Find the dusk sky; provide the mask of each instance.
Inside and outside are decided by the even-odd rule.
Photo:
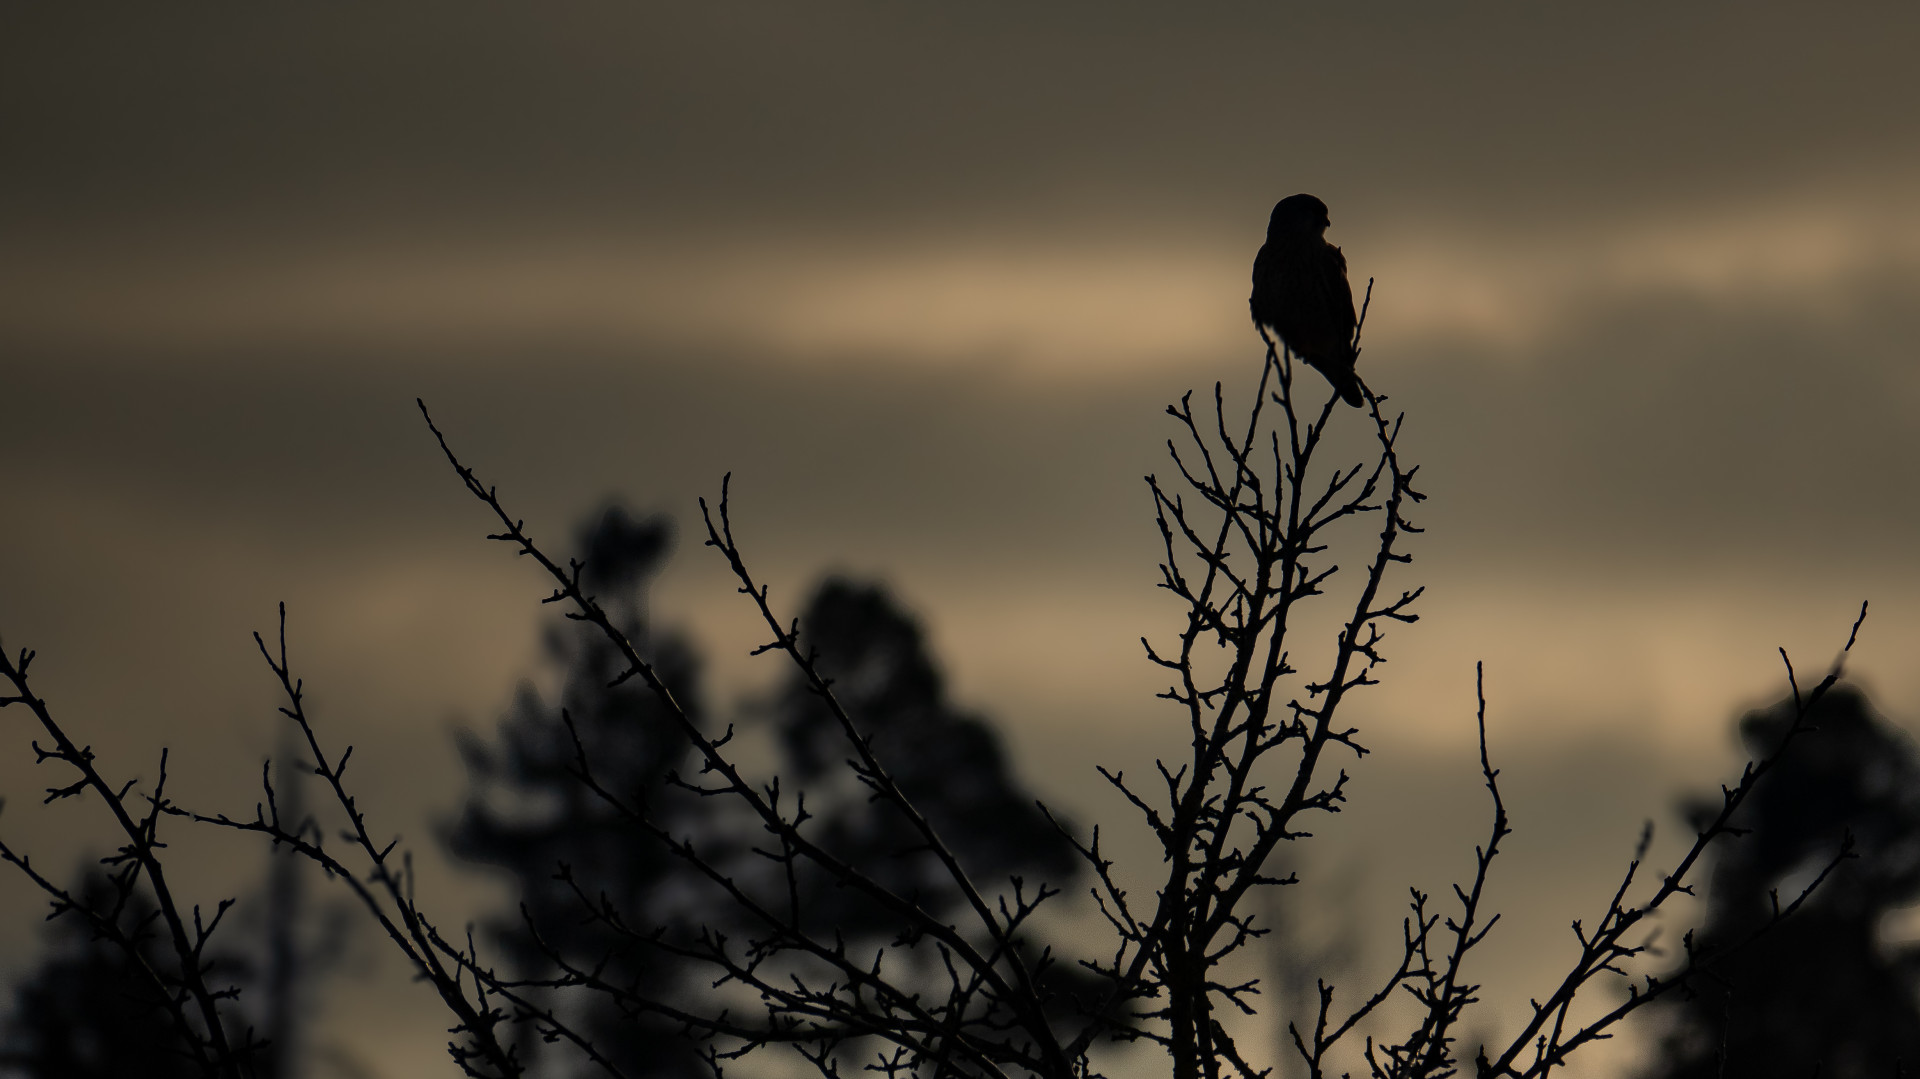
[[[1518,827],[1497,893],[1508,913],[1480,975],[1499,1008],[1542,994],[1648,817],[1672,834],[1676,798],[1734,775],[1731,720],[1785,692],[1777,646],[1813,675],[1829,664],[1863,599],[1873,604],[1849,670],[1897,725],[1920,725],[1920,444],[1920,10],[1910,5],[1365,5],[1334,14],[1289,6],[454,3],[10,7],[0,26],[0,642],[38,649],[38,687],[114,775],[150,777],[164,743],[181,799],[245,813],[276,733],[272,682],[248,639],[287,602],[293,652],[325,735],[354,746],[362,801],[421,853],[456,925],[503,890],[444,862],[434,843],[464,789],[452,729],[491,731],[520,681],[540,678],[543,582],[499,545],[424,430],[415,396],[534,533],[560,545],[607,498],[675,518],[681,538],[652,610],[700,642],[716,706],[745,702],[775,674],[719,559],[699,545],[697,505],[731,470],[738,536],[790,612],[829,570],[883,578],[925,622],[962,700],[996,718],[1029,782],[1083,819],[1133,823],[1093,766],[1138,765],[1182,742],[1137,640],[1177,633],[1180,611],[1154,590],[1157,537],[1142,475],[1164,471],[1165,406],[1189,389],[1248,392],[1262,355],[1247,318],[1248,270],[1275,199],[1308,191],[1325,200],[1356,284],[1376,279],[1360,372],[1408,416],[1403,446],[1426,482],[1409,581],[1429,585],[1420,624],[1395,632],[1382,686],[1354,704],[1372,755],[1356,767],[1355,805],[1307,856],[1331,878],[1362,873],[1370,931],[1394,937],[1406,885],[1443,890],[1485,829],[1471,750],[1474,662],[1486,662],[1490,729]],[[368,989],[329,1005],[329,1037],[376,1076],[453,1075],[429,992],[370,962]],[[45,808],[19,709],[4,713],[0,832],[66,871],[98,804]],[[0,876],[0,964],[30,963],[41,901],[19,877]],[[184,840],[181,857],[209,869],[202,903],[251,885],[258,849]],[[1611,1075],[1619,1048],[1575,1074]]]

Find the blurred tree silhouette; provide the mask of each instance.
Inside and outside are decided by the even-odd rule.
[[[148,971],[164,964],[165,942],[155,925],[158,911],[147,889],[119,886],[99,864],[85,867],[73,896],[90,916],[56,916],[48,922],[45,948],[36,965],[15,982],[13,1003],[0,1032],[0,1074],[43,1079],[169,1079],[206,1073],[194,1060]],[[253,1079],[285,1079],[310,1074],[307,1065],[317,1052],[351,1064],[354,1055],[336,1046],[314,1046],[309,1039],[325,979],[336,970],[351,923],[342,918],[351,912],[336,903],[311,903],[307,861],[282,848],[269,852],[263,889],[242,905],[241,935],[222,934],[218,948],[204,954],[209,975],[235,986],[222,1013],[232,1026],[258,1035],[238,1040],[246,1047],[241,1065]],[[299,754],[288,747],[277,764],[281,787],[298,792],[287,772],[301,769]],[[136,951],[99,935],[94,919],[112,919]]]
[[[89,923],[79,918],[58,918],[48,924],[48,950],[39,965],[15,986],[14,1003],[0,1048],[0,1065],[10,1074],[37,1079],[185,1079],[202,1073],[189,1057],[167,1008],[139,967],[156,963],[165,945],[151,927],[156,913],[151,899],[138,891],[115,913],[117,895],[106,873],[94,865],[84,873],[74,896],[97,916],[113,917],[139,948],[134,955],[91,932]]]
[[[955,709],[921,627],[880,585],[835,577],[822,582],[806,606],[799,625],[810,634],[815,666],[831,686],[835,699],[885,759],[896,786],[923,815],[972,879],[989,882],[1033,879],[1057,890],[1071,885],[1085,864],[1064,834],[1018,781],[988,720]],[[771,707],[784,762],[779,769],[804,789],[822,844],[837,851],[890,891],[943,918],[958,915],[967,902],[954,880],[923,856],[925,842],[897,804],[879,799],[842,764],[847,746],[837,719],[804,677],[792,671]],[[813,932],[870,938],[910,936],[914,927],[871,896],[843,885],[811,865],[799,871],[807,893],[801,902]],[[1095,1008],[1102,981],[1074,964],[1041,964],[1030,941],[1014,942],[1033,968],[1049,1014],[1059,1019]]]
[[[664,714],[659,697],[639,681],[611,685],[626,662],[596,628],[565,621],[544,638],[549,660],[565,673],[557,702],[525,686],[492,744],[465,733],[460,744],[469,768],[469,799],[446,839],[454,854],[513,872],[523,913],[496,918],[491,930],[530,978],[551,974],[556,952],[641,996],[663,997],[694,974],[688,961],[670,951],[639,947],[621,925],[649,925],[682,948],[704,927],[731,928],[701,896],[704,883],[690,864],[578,780],[576,736],[600,781],[661,827],[696,830],[734,874],[751,877],[758,869],[746,846],[752,821],[715,819],[715,808],[672,780],[689,763],[690,745]],[[887,756],[895,778],[945,836],[970,873],[991,880],[1032,872],[1058,885],[1072,879],[1080,860],[1013,777],[996,735],[984,720],[953,709],[920,626],[879,586],[835,578],[822,583],[800,617],[836,695]],[[963,901],[952,882],[909,857],[919,838],[891,804],[873,801],[839,766],[846,747],[837,722],[804,680],[790,676],[767,704],[782,774],[803,789],[821,841],[928,911],[945,911]],[[669,523],[612,506],[578,529],[582,584],[597,594],[630,642],[647,654],[684,709],[697,718],[704,712],[695,690],[699,665],[689,641],[648,625],[646,591],[671,547]],[[578,1025],[610,1063],[629,1075],[692,1075],[706,1072],[697,1048],[672,1022],[601,995]],[[798,882],[813,930],[854,939],[896,936],[909,928],[884,908],[816,872]],[[618,912],[619,924],[590,914],[601,903]]]
[[[1811,713],[1816,726],[1735,819],[1749,834],[1722,847],[1714,868],[1707,921],[1695,935],[1707,948],[1747,938],[1772,917],[1776,892],[1796,891],[1827,860],[1843,833],[1852,832],[1858,857],[1843,864],[1801,912],[1715,962],[1687,998],[1662,1002],[1668,1031],[1649,1074],[1656,1079],[1715,1079],[1724,1075],[1788,1079],[1887,1079],[1920,1062],[1920,944],[1883,942],[1881,933],[1889,915],[1920,902],[1920,758],[1911,739],[1876,715],[1859,690],[1845,686],[1827,695]],[[1788,700],[1742,719],[1738,734],[1751,753],[1765,753],[1781,741],[1794,717],[1794,701]],[[1718,808],[1702,800],[1687,808],[1696,825]]]
[[[943,679],[927,649],[923,631],[881,587],[834,577],[823,583],[807,605],[800,624],[811,633],[816,665],[831,683],[836,697],[888,762],[893,779],[947,841],[970,876],[990,880],[1029,874],[1061,886],[1071,881],[1081,862],[1014,778],[995,734],[984,719],[956,711],[947,700]],[[862,864],[873,864],[875,879],[931,910],[948,910],[963,901],[950,878],[917,872],[921,867],[899,856],[923,842],[894,806],[876,803],[840,766],[845,744],[833,714],[803,680],[790,676],[774,705],[775,723],[788,765],[780,770],[804,784],[824,842]],[[897,920],[857,894],[816,877],[817,896],[808,906],[823,926],[859,926],[866,932],[902,930]]]
[[[458,856],[511,871],[520,908],[497,917],[489,927],[514,964],[529,976],[543,976],[551,969],[548,947],[581,962],[605,958],[608,979],[650,994],[669,991],[683,973],[681,966],[625,947],[606,925],[581,917],[581,896],[556,868],[579,869],[591,879],[594,899],[603,897],[638,923],[666,925],[678,858],[575,779],[572,727],[604,782],[658,820],[680,824],[688,807],[665,780],[690,752],[686,740],[662,714],[657,696],[637,681],[610,687],[624,662],[603,636],[563,623],[550,627],[543,640],[549,660],[565,672],[558,700],[549,704],[532,686],[523,686],[492,745],[463,731],[459,744],[468,768],[469,792],[462,814],[446,835],[447,847]],[[696,690],[698,666],[690,646],[675,634],[651,634],[646,611],[646,588],[671,546],[670,525],[659,519],[636,520],[620,507],[611,507],[590,520],[575,536],[583,558],[582,582],[599,594],[630,640],[647,651],[676,697],[694,717],[702,714]],[[592,997],[580,1022],[603,1052],[633,1074],[692,1074],[700,1064],[693,1047],[656,1016],[625,1016],[610,998]]]

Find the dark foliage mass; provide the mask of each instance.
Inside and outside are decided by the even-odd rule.
[[[603,781],[657,820],[678,825],[693,807],[665,782],[668,773],[686,764],[688,743],[663,716],[658,698],[638,682],[609,686],[623,662],[605,638],[564,622],[550,628],[543,641],[549,658],[565,673],[558,700],[550,703],[531,687],[524,687],[492,744],[463,733],[460,746],[469,770],[469,800],[445,840],[454,855],[511,871],[521,910],[504,911],[491,928],[512,963],[531,976],[550,973],[546,948],[587,963],[606,956],[606,977],[645,993],[668,992],[685,972],[682,968],[622,946],[606,926],[582,917],[574,875],[638,921],[668,922],[678,859],[574,778],[576,750],[567,719]],[[584,580],[607,604],[628,637],[646,650],[675,696],[692,715],[701,716],[695,656],[678,635],[649,633],[644,590],[670,547],[670,528],[663,520],[636,520],[616,506],[599,515],[577,538],[585,560]],[[595,998],[580,1022],[606,1054],[643,1074],[683,1074],[699,1067],[691,1047],[656,1016],[625,1017],[610,999]]]
[[[65,917],[51,923],[47,951],[37,968],[18,984],[0,1059],[11,1073],[34,1079],[190,1079],[201,1074],[181,1043],[166,1006],[140,968],[162,963],[164,946],[151,930],[156,911],[150,899],[136,892],[124,906],[105,874],[95,869],[85,874],[75,897],[95,916],[113,919],[137,946],[133,953],[93,934],[86,920]]]
[[[554,974],[552,952],[642,996],[668,996],[698,981],[699,969],[682,956],[642,947],[608,921],[583,916],[582,894],[610,902],[626,923],[653,925],[684,948],[708,925],[748,933],[752,927],[715,915],[710,884],[657,837],[578,781],[576,736],[598,779],[661,827],[699,832],[714,856],[751,877],[750,821],[705,819],[711,806],[672,779],[698,766],[655,694],[636,680],[613,685],[623,661],[602,633],[561,621],[544,638],[549,660],[563,672],[557,701],[525,686],[492,742],[464,734],[460,744],[469,768],[470,797],[446,840],[455,855],[512,872],[520,907],[495,919],[493,935],[529,978]],[[895,778],[953,845],[969,872],[986,881],[1027,873],[1062,884],[1079,869],[1073,852],[1019,785],[991,725],[953,708],[921,628],[882,587],[834,577],[819,586],[799,620],[839,698],[889,761]],[[913,855],[919,838],[891,804],[873,801],[839,766],[845,747],[832,714],[805,682],[789,678],[765,708],[782,761],[777,770],[805,791],[822,842],[928,910],[946,911],[963,901],[951,882]],[[665,519],[638,519],[615,505],[578,531],[583,581],[655,668],[682,708],[704,726],[696,655],[686,638],[650,625],[645,594],[672,544]],[[697,1044],[668,1019],[598,995],[577,1022],[608,1060],[629,1075],[704,1074]],[[883,906],[816,872],[801,879],[811,931],[854,939],[894,937],[909,928]],[[527,1040],[520,1050],[530,1058],[538,1046]]]
[[[1884,940],[1889,917],[1920,902],[1920,757],[1909,737],[1876,715],[1857,690],[1830,693],[1813,714],[1815,727],[1735,820],[1751,833],[1723,847],[1713,872],[1708,919],[1696,936],[1706,944],[1744,939],[1772,919],[1777,893],[1794,888],[1828,859],[1843,835],[1852,833],[1857,857],[1844,863],[1800,913],[1714,963],[1710,977],[1696,980],[1691,997],[1671,1003],[1664,1018],[1671,1027],[1650,1074],[1655,1079],[1713,1079],[1734,1075],[1758,1079],[1884,1079],[1920,1068],[1920,944]],[[1794,718],[1792,700],[1744,717],[1739,734],[1750,751],[1763,752],[1780,741]]]
[[[947,700],[942,676],[927,650],[923,631],[881,587],[834,577],[823,584],[806,607],[800,625],[811,633],[817,664],[843,706],[888,762],[894,780],[947,841],[966,870],[980,881],[1027,875],[1060,886],[1069,882],[1081,864],[1036,804],[1033,795],[1018,786],[997,735],[983,719],[956,710]],[[892,890],[932,909],[951,909],[963,900],[950,878],[927,872],[924,860],[900,857],[922,845],[911,823],[890,806],[873,804],[864,789],[846,782],[839,760],[845,754],[833,714],[806,684],[791,678],[773,703],[776,728],[792,775],[809,790],[809,808],[820,822],[824,842],[859,862],[875,865],[878,877]],[[813,908],[824,927],[847,925],[898,933],[899,919],[824,879],[815,881],[821,892]]]
[[[179,989],[165,989],[170,959],[163,919],[149,888],[95,864],[83,869],[69,909],[56,902],[40,960],[14,983],[12,1006],[0,1028],[0,1074],[28,1079],[174,1079],[208,1074],[178,1022]],[[242,919],[201,955],[204,978],[221,987],[224,1020],[235,1032],[240,1066],[255,1079],[290,1079],[311,1073],[304,1064],[319,1054],[355,1068],[354,1053],[312,1041],[312,1030],[324,984],[338,969],[349,927],[338,904],[312,902],[306,862],[284,851],[270,854],[262,889],[238,903]]]

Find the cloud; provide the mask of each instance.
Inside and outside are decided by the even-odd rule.
[[[1920,203],[1909,197],[1851,198],[1845,190],[1783,196],[1739,207],[1705,206],[1611,222],[1579,222],[1559,231],[1520,235],[1446,230],[1397,242],[1386,236],[1374,271],[1383,280],[1380,332],[1402,347],[1439,337],[1499,346],[1504,353],[1523,356],[1588,320],[1596,310],[1649,303],[1718,309],[1763,308],[1770,315],[1830,323],[1857,312],[1859,293],[1872,291],[1875,278],[1910,283],[1920,272]]]
[[[422,238],[270,249],[210,248],[158,258],[79,249],[9,260],[0,326],[26,339],[187,345],[310,338],[442,347],[502,340],[583,340],[638,349],[662,345],[751,352],[796,365],[988,366],[1039,379],[1128,377],[1143,369],[1193,366],[1250,349],[1244,310],[1246,265],[1260,237],[1170,239],[1164,226],[1133,246],[1083,234],[885,238],[624,236],[479,237],[460,243]],[[1905,198],[1850,201],[1833,193],[1523,233],[1471,232],[1440,219],[1402,233],[1355,225],[1344,236],[1358,290],[1378,279],[1368,333],[1369,366],[1397,365],[1440,344],[1472,345],[1511,360],[1537,360],[1599,310],[1644,304],[1763,309],[1771,316],[1831,323],[1856,311],[1863,290],[1920,277],[1920,206]]]

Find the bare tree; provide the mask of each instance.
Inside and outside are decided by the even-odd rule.
[[[470,1076],[519,1076],[528,1068],[506,1030],[521,1023],[609,1075],[627,1075],[570,1017],[575,994],[696,1039],[711,1070],[758,1051],[785,1047],[829,1078],[850,1066],[896,1076],[1070,1079],[1097,1073],[1095,1047],[1114,1041],[1158,1046],[1176,1079],[1258,1079],[1268,1073],[1233,1037],[1234,1017],[1255,1015],[1257,984],[1235,960],[1265,933],[1259,891],[1293,883],[1278,854],[1346,800],[1347,764],[1368,752],[1342,706],[1375,682],[1392,626],[1413,621],[1421,589],[1398,584],[1416,528],[1406,515],[1422,498],[1398,447],[1404,419],[1368,390],[1360,451],[1335,449],[1335,400],[1308,401],[1291,356],[1269,340],[1251,401],[1233,408],[1221,384],[1203,409],[1188,396],[1172,408],[1174,480],[1147,479],[1164,548],[1160,584],[1186,607],[1172,637],[1144,649],[1170,682],[1162,696],[1181,716],[1188,752],[1143,781],[1103,771],[1159,843],[1164,869],[1149,898],[1128,893],[1097,828],[1083,841],[1059,826],[1094,875],[1093,899],[1113,936],[1100,955],[1060,958],[1036,939],[1036,915],[1057,893],[1054,880],[978,879],[823,669],[810,626],[781,612],[736,538],[726,482],[716,505],[701,503],[705,540],[725,561],[768,635],[756,652],[781,660],[842,744],[843,768],[901,843],[883,865],[822,823],[787,777],[756,775],[735,751],[732,730],[708,730],[595,593],[583,563],[551,557],[422,411],[449,464],[498,525],[490,537],[535,563],[566,616],[598,632],[611,650],[610,684],[644,686],[655,717],[690,747],[691,773],[671,780],[711,810],[694,818],[661,816],[602,775],[573,725],[571,777],[615,819],[664,848],[702,889],[696,907],[724,913],[690,926],[657,925],[623,906],[581,866],[559,866],[556,878],[611,951],[591,962],[545,938],[530,918],[524,936],[548,963],[537,978],[501,969],[470,938],[443,933],[416,897],[408,860],[368,825],[344,779],[351,750],[329,753],[306,712],[282,628],[277,649],[260,644],[318,776],[348,825],[338,840],[284,811],[270,780],[252,817],[186,812],[154,792],[138,822],[26,688],[24,664],[0,668],[62,747],[50,755],[82,770],[82,785],[109,795],[131,841],[122,856],[163,889],[152,829],[169,812],[264,837],[318,863],[344,883],[454,1017],[451,1055]],[[1366,1035],[1351,1051],[1374,1077],[1445,1077],[1461,1069],[1456,1028],[1479,997],[1466,963],[1498,919],[1482,907],[1485,887],[1509,824],[1487,745],[1480,698],[1480,770],[1491,801],[1491,826],[1449,915],[1415,891],[1396,968],[1350,1005],[1323,981],[1312,1022],[1291,1029],[1292,1045],[1311,1076],[1334,1074],[1349,1042],[1393,1014],[1408,1024],[1395,1036]],[[1481,1076],[1543,1077],[1640,1007],[1686,984],[1720,955],[1686,945],[1679,969],[1643,978],[1622,1001],[1580,1011],[1603,974],[1624,976],[1651,943],[1646,919],[1682,893],[1711,843],[1737,833],[1733,814],[1809,726],[1807,715],[1839,677],[1837,667],[1798,706],[1778,745],[1749,765],[1681,862],[1637,900],[1638,855],[1591,930],[1576,922],[1577,960],[1505,1047],[1482,1048],[1473,1065]],[[213,992],[199,985],[198,940],[174,917],[179,972],[155,976],[210,1076],[236,1067]],[[707,992],[691,993],[615,972],[646,960],[704,970]],[[822,907],[848,898],[885,916],[891,935],[850,937]],[[1795,912],[1806,895],[1780,906],[1760,931]],[[1061,967],[1080,967],[1093,977],[1061,978]]]

